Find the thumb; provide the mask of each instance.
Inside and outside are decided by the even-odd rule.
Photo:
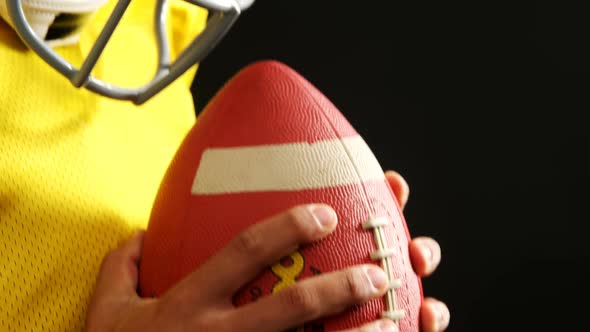
[[[95,297],[122,297],[137,296],[138,274],[138,266],[141,254],[145,231],[137,231],[131,238],[105,256],[102,263],[95,289]]]

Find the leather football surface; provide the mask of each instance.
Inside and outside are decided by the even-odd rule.
[[[385,296],[353,307],[338,315],[322,318],[298,328],[298,331],[334,331],[356,327],[387,315],[398,321],[400,332],[419,332],[419,309],[423,298],[420,279],[413,270],[408,251],[410,235],[400,208],[378,162],[368,146],[335,105],[302,76],[284,64],[274,61],[261,61],[248,66],[240,71],[224,85],[207,106],[181,145],[160,186],[146,233],[140,268],[140,291],[143,297],[158,297],[194,270],[250,225],[299,204],[326,203],[335,209],[339,222],[335,232],[321,241],[299,247],[297,251],[270,266],[235,294],[233,301],[236,306],[242,306],[290,286],[303,279],[360,264],[377,264],[389,274],[393,289]]]

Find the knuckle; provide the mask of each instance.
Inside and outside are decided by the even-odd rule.
[[[234,248],[236,251],[245,253],[250,256],[257,257],[262,256],[264,249],[264,237],[257,228],[258,227],[253,226],[248,228],[239,234],[234,240]]]
[[[293,228],[297,233],[306,238],[312,238],[315,232],[315,228],[309,226],[314,224],[309,222],[312,217],[310,213],[306,207],[302,206],[297,206],[287,211],[286,216],[287,221]]]
[[[103,258],[100,268],[100,272],[102,272],[118,265],[124,260],[124,256],[119,249],[114,249],[107,253]]]
[[[364,273],[358,269],[355,268],[344,271],[343,276],[341,280],[342,289],[346,292],[347,297],[354,301],[358,301],[362,300],[366,298],[368,294],[367,287],[368,289],[369,285],[367,285],[366,277],[364,277]]]
[[[118,259],[120,256],[119,250],[118,249],[114,249],[110,251],[103,257],[103,264],[108,264],[108,263]]]
[[[294,286],[295,287],[290,287],[283,290],[283,298],[287,307],[295,310],[308,319],[310,319],[319,316],[321,310],[319,298],[309,289],[304,287],[300,287]]]

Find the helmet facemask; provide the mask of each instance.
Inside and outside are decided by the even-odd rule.
[[[93,69],[131,0],[119,0],[84,62],[77,68],[54,51],[53,47],[77,42],[79,31],[95,10],[104,4],[105,0],[0,0],[0,12],[14,29],[26,45],[71,82],[75,87],[83,87],[98,94],[112,98],[131,101],[136,104],[142,104],[166,87],[194,65],[203,60],[228,32],[243,10],[252,4],[253,0],[186,0],[190,3],[208,9],[210,16],[206,27],[175,59],[171,60],[168,38],[166,34],[166,0],[157,0],[154,21],[158,52],[158,65],[153,79],[143,86],[136,88],[120,87],[101,80],[91,75]],[[32,3],[37,7],[32,7]]]

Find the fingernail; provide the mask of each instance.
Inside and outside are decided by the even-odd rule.
[[[432,258],[433,256],[432,251],[430,248],[427,244],[423,242],[423,247],[422,245],[421,249],[425,258],[429,263],[432,262]]]
[[[398,328],[397,325],[390,320],[388,319],[386,319],[381,322],[379,326],[381,332],[398,332]]]
[[[380,292],[385,289],[388,285],[388,281],[387,277],[385,273],[382,269],[375,267],[367,267],[366,272],[372,285],[376,290],[378,292]]]
[[[437,242],[430,238],[421,238],[416,240],[419,244],[421,253],[425,259],[426,265],[425,269],[427,274],[432,273],[437,267],[440,261],[440,248]]]
[[[433,261],[432,263],[433,255],[432,251],[430,248],[425,242],[422,242],[421,250],[426,262],[426,269],[427,271],[431,271],[432,269]]]
[[[443,330],[446,329],[449,323],[450,319],[450,315],[447,308],[442,302],[438,302],[435,308],[436,312],[437,319],[437,323],[439,330]]]
[[[315,219],[318,223],[322,229],[332,229],[337,221],[337,215],[333,209],[326,205],[316,204],[318,205],[312,205],[310,210]]]

